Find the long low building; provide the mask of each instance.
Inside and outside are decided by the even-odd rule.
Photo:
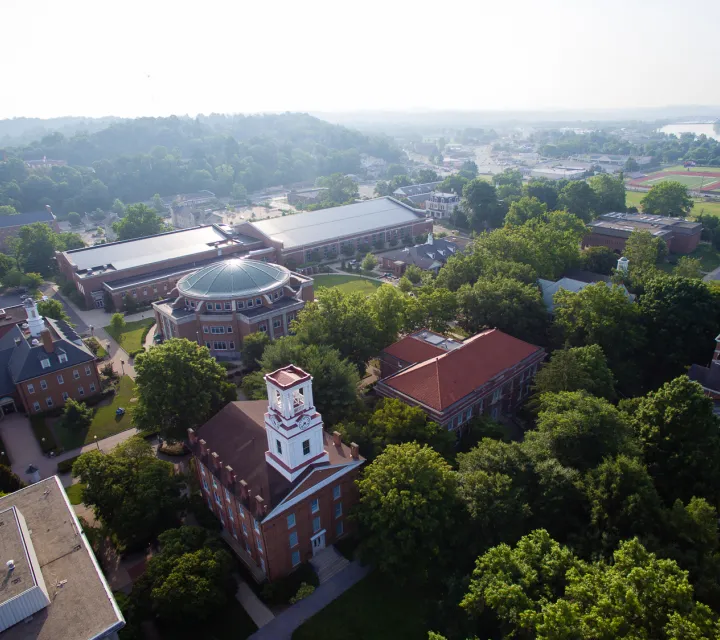
[[[345,248],[350,247],[354,253],[364,244],[371,246],[378,242],[384,243],[396,238],[414,237],[432,231],[432,221],[426,219],[424,213],[389,197],[383,197],[348,205],[245,223],[236,227],[236,231],[243,236],[254,238],[275,249],[277,262],[292,267],[311,260],[313,252],[318,251],[322,258],[341,254]]]

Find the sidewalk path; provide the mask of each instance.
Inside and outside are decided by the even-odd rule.
[[[241,578],[238,573],[233,574],[238,586],[236,594],[236,598],[259,629],[264,626],[274,619],[274,615],[264,603],[257,596],[246,582]]]
[[[132,362],[128,353],[102,328],[94,328],[94,336],[99,340],[109,353],[109,362],[111,362],[115,371],[118,375],[127,375],[134,380],[136,375]],[[100,366],[101,367],[108,362],[105,360]]]
[[[351,563],[343,570],[324,584],[317,587],[311,595],[292,606],[261,628],[248,639],[250,640],[291,640],[293,632],[304,622],[320,611],[326,606],[358,582],[369,573],[370,567],[361,565],[356,561]]]

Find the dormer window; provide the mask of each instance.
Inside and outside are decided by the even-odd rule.
[[[41,360],[41,365],[43,369],[49,368],[51,366],[50,364],[50,360],[46,358]]]
[[[58,358],[59,356],[59,362],[62,363],[66,363],[68,360],[67,354],[62,352],[60,352]]]

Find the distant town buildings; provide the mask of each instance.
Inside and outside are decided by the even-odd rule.
[[[588,225],[591,233],[583,239],[583,248],[590,246],[606,246],[619,254],[623,254],[626,241],[634,230],[644,230],[650,232],[653,236],[662,238],[667,244],[669,252],[683,254],[690,253],[696,248],[701,238],[702,224],[679,218],[627,213],[608,213],[600,216]]]
[[[415,246],[396,249],[379,255],[381,270],[390,272],[398,278],[403,275],[408,266],[414,265],[423,270],[436,273],[447,261],[454,254],[465,249],[469,241],[467,239],[453,236],[442,238],[434,238],[431,232],[426,242]]]
[[[196,463],[197,476],[209,509],[221,520],[223,537],[259,582],[265,580],[274,581],[286,575],[353,530],[353,522],[347,517],[358,496],[355,483],[364,460],[357,445],[342,443],[339,432],[327,433],[314,403],[311,375],[291,364],[265,376],[268,400],[232,402],[196,431],[189,429],[189,440]]]
[[[494,419],[511,414],[529,395],[532,381],[545,356],[543,349],[513,337],[496,329],[489,329],[460,342],[424,329],[409,335],[385,349],[381,354],[381,378],[375,388],[377,395],[396,398],[410,405],[422,408],[430,419],[452,430],[458,430],[474,416],[487,415]]]
[[[55,640],[62,638],[77,640],[117,639],[117,632],[125,626],[125,622],[58,477],[53,476],[0,498],[0,546],[4,576],[0,597],[0,630],[3,640]]]
[[[446,219],[450,218],[460,204],[461,199],[460,196],[454,193],[448,193],[437,191],[432,191],[425,202],[425,208],[429,217],[436,219]]]
[[[55,216],[48,205],[44,210],[36,212],[20,213],[9,216],[0,216],[0,250],[5,251],[9,248],[7,242],[10,237],[16,237],[23,226],[40,222],[49,225],[53,231],[60,233],[60,229]]]
[[[152,304],[158,329],[164,339],[185,338],[207,346],[215,358],[238,358],[243,339],[251,333],[262,332],[273,338],[288,335],[290,323],[307,302],[314,299],[312,279],[289,271],[286,267],[251,259],[230,258],[210,264],[182,277],[164,299]]]
[[[295,206],[300,205],[308,205],[315,204],[321,201],[324,195],[328,192],[328,188],[324,187],[320,187],[318,188],[311,188],[294,191],[290,191],[287,196],[288,204]]]

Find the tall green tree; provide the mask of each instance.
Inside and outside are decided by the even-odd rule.
[[[622,173],[615,176],[603,173],[592,177],[588,179],[588,183],[595,195],[595,213],[598,215],[611,212],[624,212],[626,209],[626,197],[625,186]]]
[[[643,213],[650,215],[684,217],[688,216],[694,205],[693,201],[688,194],[688,188],[680,182],[674,181],[663,181],[651,187],[650,191],[643,197],[640,203],[642,207]]]
[[[586,181],[575,180],[568,183],[560,192],[558,201],[558,205],[576,216],[585,222],[589,222],[593,219],[597,205],[597,197],[594,190]]]
[[[535,390],[538,394],[555,393],[566,391],[586,391],[593,395],[611,400],[615,397],[615,381],[602,349],[597,343],[582,347],[566,348],[553,351],[550,359],[538,372],[535,378]]]
[[[496,277],[492,279],[479,279],[473,286],[463,285],[457,293],[459,318],[460,325],[469,333],[476,333],[487,328],[497,328],[517,338],[532,342],[544,342],[548,323],[548,314],[537,287],[525,284],[510,278]]]
[[[663,261],[667,254],[667,245],[663,239],[652,235],[648,230],[634,230],[626,242],[623,255],[629,260],[629,273],[632,283],[637,286],[641,286],[658,275],[657,265]]]
[[[592,247],[588,247],[581,252],[580,260],[582,268],[588,271],[605,275],[610,275],[617,264],[618,257],[610,247],[598,246]]]
[[[474,179],[466,184],[463,190],[462,206],[467,217],[470,228],[477,231],[501,226],[505,211],[498,201],[496,190],[491,184],[481,179]]]
[[[172,464],[157,459],[149,443],[139,436],[133,436],[107,453],[94,450],[80,456],[73,465],[73,472],[85,486],[83,493],[83,502],[92,508],[96,517],[102,520],[120,546],[129,550],[141,548],[163,531],[176,523],[182,502],[180,495],[182,480],[175,472]]]
[[[69,322],[70,318],[65,311],[63,304],[57,299],[49,299],[47,300],[41,300],[37,302],[37,308],[40,315],[44,317]]]
[[[525,196],[511,203],[509,210],[505,217],[505,224],[515,225],[518,226],[523,224],[532,219],[542,219],[545,215],[547,211],[547,206],[535,197]]]
[[[326,187],[328,191],[322,199],[331,206],[340,205],[353,202],[358,196],[358,184],[351,178],[346,176],[341,173],[333,173],[335,174],[318,178],[316,182],[317,186],[322,187]]]
[[[271,340],[266,332],[254,332],[244,337],[241,349],[241,355],[244,366],[248,369],[253,370],[259,368],[259,360],[261,359],[266,347],[270,344]]]
[[[185,339],[171,339],[137,356],[134,363],[138,401],[133,411],[133,421],[141,430],[152,431],[159,430],[163,435],[184,440],[188,428],[199,426],[230,401],[237,399],[236,389],[227,379],[226,371],[210,354],[208,349]]]
[[[548,210],[552,211],[557,209],[558,197],[557,185],[552,181],[542,178],[535,178],[524,184],[522,188],[522,195],[528,197],[533,197],[545,204]]]
[[[55,251],[59,248],[57,235],[46,223],[34,223],[20,228],[17,237],[11,238],[8,242],[19,266],[25,272],[33,272],[48,276],[54,268]]]
[[[168,230],[161,217],[152,209],[142,204],[135,204],[127,207],[125,216],[120,221],[113,223],[113,229],[118,235],[118,240],[126,240],[156,235],[164,232]]]
[[[411,442],[399,445],[390,445],[365,471],[358,483],[360,498],[355,512],[361,533],[361,554],[374,562],[379,569],[398,581],[424,582],[441,571],[441,567],[451,561],[453,544],[459,522],[460,505],[457,494],[457,478],[448,463],[430,447]]]

